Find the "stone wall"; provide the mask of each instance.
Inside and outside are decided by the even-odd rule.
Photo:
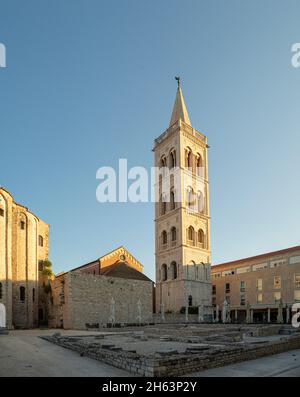
[[[115,323],[126,324],[139,322],[138,315],[138,301],[141,300],[142,323],[152,322],[152,309],[153,305],[152,296],[153,291],[152,286],[152,282],[97,275],[83,274],[75,272],[70,272],[55,279],[52,283],[52,299],[53,303],[50,307],[49,326],[57,328],[62,327],[66,329],[87,329],[86,324],[102,326],[111,322],[112,297],[115,302]]]

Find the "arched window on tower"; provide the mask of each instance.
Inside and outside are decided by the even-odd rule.
[[[201,155],[198,153],[197,152],[196,161],[196,174],[200,177],[204,177],[203,167],[203,163]]]
[[[160,206],[161,210],[160,211],[161,215],[164,215],[166,212],[167,206],[166,199],[166,195],[162,194],[160,198]]]
[[[199,229],[198,232],[198,244],[201,248],[205,248],[205,235],[203,229]]]
[[[19,290],[20,292],[20,301],[23,302],[25,301],[25,287],[23,286],[21,286]]]
[[[166,281],[168,277],[167,274],[167,265],[165,264],[163,264],[161,269],[162,281]]]
[[[168,232],[164,231],[163,230],[161,238],[162,246],[168,245],[167,244],[167,233]]]
[[[202,192],[200,191],[198,191],[197,196],[197,205],[198,213],[204,213],[205,205],[204,196]]]
[[[177,264],[174,260],[171,264],[171,268],[172,276],[173,279],[177,279]]]
[[[193,159],[192,150],[189,148],[188,147],[185,151],[185,167],[188,168],[191,172],[192,170],[192,163]]]
[[[170,168],[171,169],[175,167],[176,167],[176,153],[175,149],[172,149],[170,152],[169,156],[169,160]]]
[[[195,232],[193,226],[189,226],[189,228],[187,230],[187,235],[188,243],[192,245],[196,244],[195,243]]]
[[[187,187],[186,192],[186,206],[190,209],[194,209],[195,205],[195,197],[194,192],[192,187]]]
[[[174,210],[176,208],[175,197],[175,193],[173,189],[171,189],[170,194],[170,210]]]
[[[177,238],[177,236],[176,227],[172,227],[171,230],[171,238],[172,242],[176,242]]]

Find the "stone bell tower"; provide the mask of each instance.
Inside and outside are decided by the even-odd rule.
[[[176,97],[170,123],[168,129],[154,141],[155,166],[160,170],[156,179],[155,190],[156,194],[155,215],[156,272],[156,313],[162,309],[166,312],[178,312],[185,306],[201,306],[205,318],[211,314],[211,297],[210,264],[211,260],[210,243],[209,189],[208,176],[208,146],[206,137],[192,127],[184,100],[179,78],[176,78],[178,82]]]

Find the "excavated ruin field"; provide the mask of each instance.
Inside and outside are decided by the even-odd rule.
[[[278,353],[289,350],[300,348],[300,333],[290,326],[274,325],[242,325],[220,324],[159,324],[151,326],[126,328],[120,329],[102,329],[95,331],[95,335],[63,336],[58,332],[50,336],[43,336],[42,338],[63,347],[76,351],[83,356],[87,356],[126,370],[136,375],[143,376],[177,376],[189,373]]]

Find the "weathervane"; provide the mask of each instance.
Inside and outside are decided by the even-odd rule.
[[[178,89],[180,86],[180,78],[181,80],[180,76],[175,76],[175,80],[176,80],[178,84]]]

